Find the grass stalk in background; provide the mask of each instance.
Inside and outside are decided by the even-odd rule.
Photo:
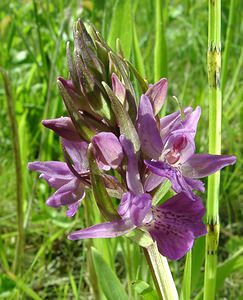
[[[221,0],[209,0],[208,4],[209,6],[208,17],[208,73],[209,95],[209,153],[214,154],[221,154],[221,122],[222,102],[220,80],[221,54]],[[217,253],[220,227],[219,220],[219,197],[220,175],[220,171],[208,177],[207,214],[206,212],[208,233],[206,237],[206,252],[204,284],[204,300],[211,300],[215,299],[216,274],[217,266]]]
[[[184,270],[183,280],[181,293],[180,296],[180,300],[190,300],[191,298],[191,276],[192,258],[192,254],[191,250],[187,253],[186,258],[186,260]]]
[[[162,0],[155,0],[155,38],[154,59],[154,82],[157,82],[160,78],[165,77],[167,77],[167,70],[168,72],[167,63],[167,51],[165,33],[165,29],[163,19]]]
[[[21,159],[20,142],[19,143],[18,127],[16,117],[15,106],[9,77],[7,73],[4,69],[0,68],[0,72],[2,76],[4,83],[4,87],[6,96],[8,113],[12,135],[13,149],[15,160],[16,184],[16,191],[17,213],[17,220],[18,234],[16,246],[15,258],[13,264],[13,270],[19,272],[21,269],[21,265],[23,257],[24,249],[24,224],[23,201],[23,184]]]
[[[164,300],[171,300],[171,299],[175,300],[179,299],[172,275],[166,258],[161,255],[158,251],[157,246],[154,242],[153,244],[152,244],[144,250],[146,258],[150,268],[159,297]]]

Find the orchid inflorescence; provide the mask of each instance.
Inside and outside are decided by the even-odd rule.
[[[67,45],[67,57],[69,69],[69,80],[58,77],[58,85],[68,112],[69,116],[43,121],[42,124],[60,136],[65,162],[54,161],[29,163],[29,169],[37,171],[56,192],[47,201],[47,205],[54,207],[67,206],[67,217],[73,217],[84,199],[87,190],[92,189],[100,211],[107,221],[72,233],[67,238],[74,240],[89,238],[104,238],[120,236],[138,230],[149,234],[156,243],[161,254],[173,260],[179,259],[192,248],[194,239],[206,234],[206,228],[202,221],[205,211],[202,201],[194,191],[204,192],[204,183],[199,180],[235,162],[235,156],[200,154],[195,154],[195,136],[201,112],[200,106],[193,109],[189,107],[161,118],[159,114],[165,101],[167,90],[167,80],[163,78],[153,85],[148,85],[131,64],[124,59],[121,52],[114,53],[91,25],[85,25],[79,20],[74,27],[74,56]],[[175,195],[168,200],[160,199],[159,206],[155,196],[164,188],[166,182],[170,182]],[[132,73],[142,91],[142,95],[138,104],[131,78]],[[116,209],[113,199],[119,199],[119,204]]]

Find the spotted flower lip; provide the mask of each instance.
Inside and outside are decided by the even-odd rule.
[[[114,221],[97,224],[88,228],[79,230],[67,236],[71,240],[75,240],[87,238],[108,238],[120,236],[125,234],[137,227],[141,228],[149,232],[152,237],[156,242],[159,250],[161,254],[173,260],[180,259],[185,253],[191,249],[194,239],[202,235],[206,234],[206,230],[205,226],[202,222],[202,218],[205,212],[202,202],[200,200],[193,202],[185,193],[181,193],[173,197],[158,207],[152,207],[152,198],[150,194],[146,193],[141,182],[137,166],[138,162],[133,147],[132,143],[121,135],[120,140],[128,160],[128,165],[126,177],[127,184],[129,191],[123,194],[118,210],[121,219]]]
[[[194,200],[198,198],[191,192],[194,190],[204,191],[203,183],[196,179],[205,177],[216,172],[226,166],[234,164],[236,160],[235,156],[204,154],[195,154],[195,144],[194,139],[201,112],[200,106],[193,111],[190,107],[185,110],[185,117],[182,121],[179,114],[175,113],[166,117],[166,120],[162,118],[160,122],[160,126],[165,126],[158,129],[151,103],[147,96],[142,95],[138,111],[137,127],[143,153],[149,158],[144,161],[149,170],[156,175],[169,179],[175,192],[179,193],[184,192]]]
[[[87,176],[87,168],[88,164],[87,160],[86,155],[88,144],[85,142],[73,142],[63,139],[63,146],[72,160],[74,170],[80,175],[78,179],[65,162],[54,161],[40,162],[32,162],[28,164],[28,169],[41,173],[39,177],[45,179],[48,184],[53,188],[57,190],[52,196],[47,199],[47,205],[54,207],[58,207],[64,205],[68,206],[67,216],[69,217],[73,216],[76,212],[82,199],[85,197],[85,186],[83,181],[79,179],[83,177],[86,178]]]

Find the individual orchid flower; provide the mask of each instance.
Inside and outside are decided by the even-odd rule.
[[[50,197],[46,201],[47,205],[54,207],[58,207],[64,205],[68,207],[67,214],[68,217],[71,217],[75,215],[82,200],[85,196],[85,183],[87,183],[88,175],[88,168],[87,151],[88,145],[85,141],[78,142],[70,141],[63,139],[62,141],[64,150],[72,161],[69,163],[57,161],[53,161],[41,162],[37,161],[28,163],[28,169],[41,173],[39,177],[46,180],[50,187],[56,189],[56,192]]]
[[[126,184],[129,191],[123,194],[118,210],[121,219],[113,221],[94,225],[94,226],[71,233],[67,238],[74,240],[89,238],[109,238],[124,235],[137,227],[149,232],[156,243],[161,254],[173,260],[180,259],[185,253],[191,249],[194,239],[202,235],[206,234],[206,230],[205,225],[201,222],[205,211],[201,200],[193,202],[185,193],[181,193],[173,197],[161,205],[157,207],[152,206],[152,196],[144,190],[140,177],[138,169],[138,161],[132,143],[121,135],[120,140],[127,158]]]
[[[201,112],[200,106],[193,111],[189,108],[185,110],[185,119],[182,120],[180,114],[175,113],[160,120],[160,129],[158,128],[156,120],[154,116],[153,110],[150,99],[146,95],[142,95],[140,102],[138,111],[137,126],[138,133],[141,143],[141,147],[145,157],[145,163],[150,171],[156,175],[161,177],[161,180],[155,177],[158,183],[166,178],[171,181],[173,190],[178,193],[184,192],[193,199],[197,198],[192,191],[197,190],[204,192],[204,187],[202,182],[196,179],[202,178],[214,173],[226,166],[234,164],[236,160],[235,156],[203,154],[195,154],[195,146],[194,139],[196,132],[197,125]]]

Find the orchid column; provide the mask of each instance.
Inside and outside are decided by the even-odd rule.
[[[209,0],[209,4],[208,43],[208,72],[209,94],[209,153],[214,154],[220,154],[221,150],[221,123],[222,99],[220,81],[221,53],[221,44],[220,40],[221,28],[221,0]],[[217,252],[220,228],[219,219],[219,196],[220,176],[220,172],[217,172],[209,177],[208,182],[207,213],[207,223],[208,233],[206,237],[206,254],[205,271],[204,294],[204,300],[210,300],[215,298],[216,271],[217,269]]]

